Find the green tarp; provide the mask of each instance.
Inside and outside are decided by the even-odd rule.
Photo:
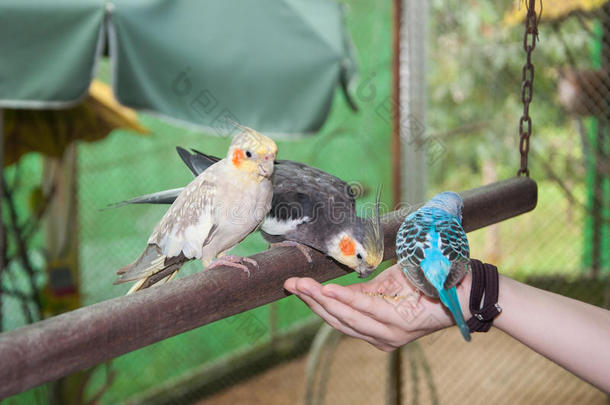
[[[100,0],[3,0],[0,4],[0,108],[63,108],[78,102],[86,92],[97,62],[106,49],[111,61],[114,93],[120,102],[136,109],[156,112],[176,120],[224,133],[230,126],[225,117],[269,133],[295,133],[312,132],[321,127],[328,113],[335,88],[342,87],[349,101],[348,87],[356,72],[352,49],[344,27],[343,10],[338,3],[325,0],[117,0],[112,2]]]

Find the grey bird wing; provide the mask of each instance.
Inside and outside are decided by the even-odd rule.
[[[176,147],[177,152],[183,161],[191,171],[195,177],[200,174],[213,164],[219,161],[221,159],[212,155],[208,155],[194,149],[191,149],[192,153],[181,147]]]
[[[330,199],[336,204],[342,205],[349,209],[354,210],[356,205],[353,190],[349,184],[337,177],[314,167],[302,163],[286,160],[280,160],[276,162],[274,174],[272,179],[274,187],[274,192],[299,192],[310,195],[313,200]]]
[[[300,163],[292,161],[281,160],[276,162],[275,170],[272,178],[273,188],[272,207],[261,228],[261,232],[264,238],[272,243],[287,240],[298,242],[315,248],[324,251],[325,246],[324,239],[330,236],[328,232],[329,227],[347,223],[355,214],[355,202],[353,190],[347,183],[337,177],[316,168]]]

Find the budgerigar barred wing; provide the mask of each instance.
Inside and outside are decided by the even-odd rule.
[[[405,270],[408,278],[415,286],[429,296],[438,297],[437,291],[427,280],[420,266],[421,261],[425,258],[425,249],[429,248],[428,233],[433,227],[440,236],[441,240],[440,248],[444,256],[452,262],[450,272],[445,282],[445,288],[448,289],[457,284],[468,270],[469,258],[469,249],[466,235],[461,226],[459,219],[440,210],[423,208],[408,216],[401,226],[397,234],[396,247],[398,261]]]
[[[453,216],[449,219],[441,222],[437,224],[436,228],[441,238],[441,250],[445,256],[449,259],[452,264],[450,271],[445,282],[445,289],[449,289],[459,283],[468,271],[470,262],[469,255],[469,244],[465,233],[458,218]]]

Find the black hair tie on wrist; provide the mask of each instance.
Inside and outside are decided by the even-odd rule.
[[[486,332],[491,328],[494,318],[503,310],[497,302],[498,298],[499,278],[497,268],[489,263],[484,264],[480,261],[475,259],[471,259],[470,264],[472,272],[472,283],[469,306],[473,316],[466,322],[471,332]]]

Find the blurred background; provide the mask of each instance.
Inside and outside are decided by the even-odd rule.
[[[519,166],[518,120],[522,113],[521,84],[525,6],[518,2],[341,0],[333,27],[324,2],[282,2],[264,1],[265,8],[280,9],[288,3],[313,27],[343,31],[326,38],[345,45],[339,48],[341,67],[314,101],[323,105],[305,118],[297,107],[284,117],[279,110],[264,119],[254,114],[243,121],[271,134],[278,143],[279,158],[305,162],[343,178],[357,190],[358,204],[373,200],[375,187],[384,184],[382,199],[387,212],[395,206],[396,173],[392,171],[392,122],[396,118],[392,76],[394,17],[398,4],[401,11],[401,84],[410,83],[409,112],[400,118],[403,147],[401,177],[403,202],[418,203],[442,190],[464,190],[515,176]],[[110,86],[135,86],[131,77],[120,76],[108,49],[102,51],[88,96],[64,109],[12,108],[3,100],[4,156],[2,213],[5,264],[0,270],[0,331],[12,330],[47,317],[125,294],[129,286],[113,286],[116,269],[136,259],[166,206],[132,206],[104,209],[110,204],[139,195],[185,185],[193,178],[174,150],[177,145],[223,156],[231,140],[207,124],[193,123],[189,116],[164,117],[149,111],[136,112],[116,102]],[[538,183],[539,203],[533,212],[469,234],[472,257],[496,264],[501,273],[533,285],[607,308],[610,301],[608,274],[610,267],[610,77],[610,2],[591,0],[545,0],[538,43],[531,59],[535,67],[534,95],[530,110],[533,123],[530,156],[530,176]],[[367,345],[320,328],[320,322],[300,300],[291,297],[159,342],[88,370],[5,399],[6,404],[157,403],[371,403],[388,400],[390,356]],[[398,390],[403,403],[608,403],[605,394],[498,331],[476,335],[467,346],[456,331],[450,328],[405,346],[398,355],[402,365]],[[252,234],[232,252],[244,256],[267,248],[260,234]],[[254,91],[239,100],[240,109],[257,111],[267,101]],[[300,98],[299,74],[312,76],[297,70],[289,79],[288,98]],[[158,105],[142,105],[125,92],[118,100],[134,108],[159,112]],[[310,40],[294,51],[305,60],[318,57]],[[229,36],[210,39],[218,48],[241,50]],[[234,117],[241,116],[219,89],[213,96]],[[7,76],[0,75],[0,98],[7,99]],[[200,270],[200,263],[190,263],[181,272],[181,277]],[[334,281],[347,285],[359,281],[352,273]],[[412,142],[403,136],[415,130],[424,142]],[[13,60],[1,58],[0,72],[6,73]],[[405,76],[421,77],[420,90]],[[254,72],[245,62],[235,73]],[[167,76],[174,81],[182,72],[174,68]],[[265,18],[265,13],[230,18]],[[0,44],[6,50],[11,37],[3,37]],[[191,49],[205,59],[205,50]],[[116,28],[120,36],[122,28],[117,17]]]

